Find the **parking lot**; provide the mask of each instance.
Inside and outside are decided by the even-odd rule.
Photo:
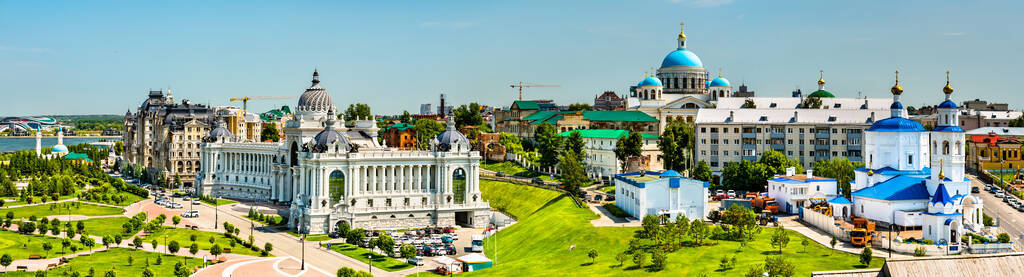
[[[979,193],[970,193],[980,198],[984,201],[984,213],[993,218],[1001,231],[1010,234],[1011,238],[1016,241],[1024,241],[1024,213],[1009,204],[1009,199],[996,197],[997,194],[990,191],[985,191],[986,184],[978,180],[974,176],[968,175],[973,187],[979,188]],[[1010,199],[1015,199],[1017,203],[1022,202],[1011,195]],[[1014,246],[1019,247],[1019,243]]]

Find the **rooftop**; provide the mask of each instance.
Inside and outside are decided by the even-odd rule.
[[[720,107],[715,109],[701,109],[697,111],[696,124],[789,124],[793,123],[816,124],[855,124],[866,125],[873,122],[872,117],[879,119],[889,116],[891,110],[857,110],[835,109],[759,109],[742,109],[738,108],[732,109],[725,109]]]
[[[926,187],[924,178],[902,175],[900,175],[866,188],[853,192],[851,195],[855,197],[862,197],[869,198],[892,201],[901,200],[928,200],[930,196]]]
[[[801,98],[797,97],[726,97],[717,99],[717,109],[737,109],[741,108],[746,100],[753,100],[758,109],[796,109],[801,102]],[[888,112],[890,106],[893,102],[893,98],[820,98],[823,108],[834,109],[856,110],[860,109],[877,110],[884,110]]]
[[[630,131],[626,130],[602,129],[582,129],[578,130],[570,131],[559,133],[560,136],[568,137],[574,132],[580,132],[581,137],[586,138],[594,138],[613,139],[617,139],[629,135]],[[642,134],[643,139],[658,139],[658,135],[648,134]]]

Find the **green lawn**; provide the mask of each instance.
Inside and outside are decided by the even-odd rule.
[[[364,263],[368,263],[368,256],[372,254],[372,262],[373,266],[390,272],[412,268],[413,266],[407,262],[398,260],[382,255],[377,254],[365,249],[349,244],[336,244],[332,243],[331,250],[356,259]]]
[[[491,162],[487,163],[481,163],[481,168],[492,171],[501,172],[511,176],[528,177],[526,178],[540,177],[542,180],[560,182],[559,178],[553,179],[548,175],[533,171],[521,166],[514,162],[502,162],[496,163]]]
[[[23,259],[27,259],[30,255],[37,254],[41,256],[46,256],[47,252],[43,250],[42,243],[47,242],[52,243],[53,247],[49,254],[53,257],[59,256],[63,256],[65,252],[61,250],[61,245],[62,238],[51,237],[38,235],[25,235],[10,231],[0,230],[0,254],[10,254],[14,260]],[[72,244],[78,246],[81,252],[85,247],[76,240]],[[27,248],[24,247],[25,244],[29,244]],[[65,250],[70,254],[70,249]]]
[[[216,203],[212,202],[213,201],[208,201],[205,199],[201,199],[201,202],[211,205],[220,206],[225,205],[238,203],[237,201],[220,198],[216,198]]]
[[[122,233],[122,225],[127,222],[129,222],[129,218],[125,217],[110,217],[108,218],[96,218],[84,220],[85,228],[85,232],[90,235],[103,237],[108,235],[112,236],[121,234],[123,238],[129,236]],[[76,227],[77,221],[73,221],[71,225]]]
[[[649,272],[644,269],[636,269],[629,258],[622,267],[615,259],[615,255],[628,249],[628,242],[639,228],[610,227],[596,228],[588,222],[598,217],[588,209],[577,208],[570,198],[554,197],[554,192],[532,189],[522,189],[522,185],[497,182],[484,182],[481,187],[485,198],[494,203],[501,202],[518,208],[506,209],[519,219],[518,223],[498,233],[499,258],[494,268],[465,274],[469,276],[559,276],[568,274],[579,276],[694,276],[703,273],[713,276],[738,276],[744,274],[748,267],[762,264],[766,256],[777,255],[768,242],[772,230],[763,230],[746,248],[741,248],[738,242],[718,240],[715,246],[688,247],[669,253],[666,268],[657,272]],[[800,244],[804,237],[794,232],[789,232],[790,242],[783,253],[795,266],[796,276],[807,276],[813,271],[855,269],[859,264],[857,255],[838,252],[830,255],[830,250],[812,242],[804,253]],[[717,271],[720,258],[736,256],[737,262],[735,268],[727,271]],[[487,239],[485,243],[485,254],[494,259],[494,243]],[[586,253],[593,248],[599,255],[593,265]],[[882,263],[881,259],[875,259],[870,266],[879,267]],[[576,245],[575,250],[569,251],[570,245]]]
[[[331,238],[330,238],[328,234],[312,234],[306,236],[306,241],[316,242],[317,241],[327,241],[333,239]],[[297,238],[299,237],[299,234],[295,232],[289,230],[288,234],[293,236]]]
[[[155,238],[160,245],[165,245],[164,238],[167,234],[166,240],[168,244],[172,241],[177,241],[182,249],[176,254],[189,255],[188,246],[192,244],[190,237],[193,234],[197,235],[197,242],[201,250],[209,250],[212,246],[208,239],[213,236],[215,243],[220,245],[223,248],[231,248],[231,254],[237,254],[255,256],[259,256],[259,253],[245,247],[239,243],[232,247],[229,243],[233,240],[225,237],[223,233],[219,233],[179,228],[174,228],[164,227],[161,231],[151,234],[144,238],[147,244]],[[239,233],[239,237],[246,241],[248,237],[248,230],[244,230]],[[262,244],[257,246],[262,248]]]
[[[600,191],[611,194],[615,194],[615,188],[617,188],[613,185],[611,186],[606,186],[599,189]]]
[[[105,202],[96,200],[86,201],[91,202],[100,203],[119,206],[127,206],[139,201],[143,200],[143,198],[137,195],[125,192],[119,192],[115,194],[109,194],[112,196],[116,195],[119,196],[124,197],[125,201],[117,202],[109,201]]]
[[[70,207],[70,215],[94,216],[111,215],[118,215],[123,214],[123,209],[105,206],[96,205],[82,202],[62,202],[60,203],[42,204],[38,205],[12,208],[6,208],[0,209],[0,214],[6,215],[7,212],[14,212],[14,218],[27,218],[33,215],[40,217],[55,215],[65,215],[69,214],[68,207]]]
[[[23,201],[21,201],[17,198],[5,198],[3,199],[4,203],[4,207],[19,205],[23,205],[28,204],[27,202]],[[65,195],[59,196],[58,200],[63,200],[72,198],[77,197],[73,194],[71,195]],[[39,203],[37,197],[36,203]]]
[[[158,276],[173,276],[174,266],[179,261],[184,262],[189,269],[202,265],[202,259],[179,256],[174,256],[144,251],[122,248],[112,248],[85,256],[81,256],[70,259],[68,264],[47,271],[49,276],[68,276],[72,272],[77,272],[82,276],[87,276],[90,269],[94,269],[96,276],[103,276],[107,271],[114,269],[117,276],[141,276],[148,263],[148,268]],[[10,276],[18,277],[23,276],[35,276],[35,272],[10,272]],[[163,256],[161,265],[155,265],[158,256]],[[128,257],[133,257],[133,262],[129,266]]]

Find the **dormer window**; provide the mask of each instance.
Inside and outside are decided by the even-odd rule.
[[[767,121],[767,116],[761,116],[759,120],[760,121]]]
[[[835,122],[837,118],[834,116],[830,116],[828,119],[829,122]]]

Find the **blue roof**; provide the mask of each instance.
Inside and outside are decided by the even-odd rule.
[[[953,221],[953,219],[951,218],[947,219],[946,219],[944,223],[944,225],[948,225],[947,226],[951,224]]]
[[[674,170],[666,170],[660,174],[660,176],[665,177],[682,177],[682,175],[678,172]]]
[[[890,109],[903,109],[904,107],[901,102],[893,102],[895,103],[891,104]]]
[[[949,204],[954,203],[945,188],[944,184],[940,183],[935,193],[930,202],[934,204]]]
[[[867,131],[884,132],[922,132],[927,131],[920,123],[912,120],[900,117],[893,117],[875,122]]]
[[[927,200],[930,196],[927,190],[924,179],[920,177],[906,176],[901,175],[860,190],[853,192],[852,196],[893,201],[902,200]]]
[[[835,198],[832,198],[834,199],[828,201],[829,203],[838,204],[852,204],[852,202],[844,197],[843,196],[839,196]]]
[[[946,100],[944,101],[938,105],[938,108],[952,109],[956,109],[958,108],[956,104],[952,101],[950,100]]]
[[[915,175],[926,176],[931,174],[930,168],[925,167],[920,170],[898,170],[888,166],[873,170],[873,173],[877,174],[886,175]],[[862,172],[866,172],[869,170],[865,167],[861,167],[854,170]]]
[[[657,78],[652,76],[648,77],[641,81],[638,85],[638,87],[647,86],[662,86],[662,82]]]
[[[716,78],[710,82],[709,86],[712,87],[731,87],[731,86],[728,80],[723,77],[718,77]]]
[[[709,182],[706,182],[689,178],[682,177],[679,173],[673,170],[669,170],[664,172],[648,171],[644,171],[645,175],[659,176],[663,178],[659,178],[648,182],[652,182],[665,179],[669,179],[669,187],[675,188],[679,188],[683,181],[694,182],[700,182],[704,188],[709,188]],[[616,174],[614,178],[632,185],[639,188],[645,188],[647,182],[640,182],[627,177],[630,176],[640,175],[640,171]]]
[[[687,66],[692,67],[704,67],[699,57],[694,53],[687,49],[683,48],[682,49],[678,49],[668,54],[663,60],[661,67]]]
[[[932,131],[939,132],[964,132],[964,131],[961,127],[957,126],[937,126],[939,127],[935,127]]]
[[[837,179],[827,178],[820,179],[802,180],[798,180],[787,178],[784,176],[779,176],[781,177],[776,177],[767,181],[769,181],[790,184],[802,184],[812,182],[822,182],[837,181]]]

